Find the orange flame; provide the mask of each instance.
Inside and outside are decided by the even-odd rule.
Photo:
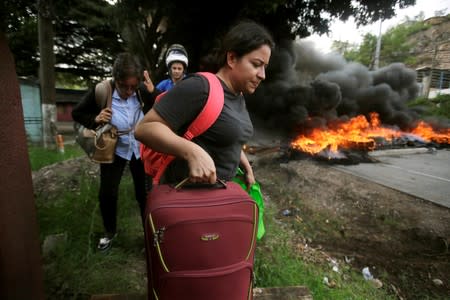
[[[432,141],[441,144],[450,144],[450,129],[444,129],[438,132],[434,131],[432,127],[428,124],[422,121],[420,121],[418,125],[415,129],[413,129],[411,133],[415,134],[422,137],[423,138],[428,142]]]
[[[324,150],[329,150],[332,152],[338,152],[339,149],[346,148],[356,148],[368,150],[373,150],[377,147],[375,139],[378,137],[384,138],[385,140],[390,141],[394,138],[403,136],[405,132],[393,129],[382,127],[378,113],[370,113],[370,122],[362,115],[357,116],[344,123],[338,125],[331,129],[314,129],[309,135],[300,135],[291,143],[291,147],[306,153],[316,154]],[[449,143],[450,139],[450,128],[438,133],[433,130],[431,126],[421,121],[417,127],[411,132],[427,141],[433,141],[439,143]]]

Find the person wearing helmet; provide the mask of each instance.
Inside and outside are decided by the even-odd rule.
[[[167,49],[165,60],[167,68],[168,68],[169,78],[162,81],[156,86],[157,89],[163,92],[168,90],[172,88],[176,83],[183,79],[186,75],[186,70],[188,66],[188,57],[187,52],[183,46],[179,44],[173,44]]]

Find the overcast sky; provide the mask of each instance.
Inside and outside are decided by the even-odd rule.
[[[370,33],[374,35],[378,35],[380,28],[380,24],[379,22],[366,26],[357,29],[353,21],[349,19],[346,23],[339,21],[333,23],[330,28],[331,31],[329,36],[325,35],[321,36],[315,35],[309,37],[305,40],[310,40],[314,42],[316,48],[325,53],[330,52],[330,48],[333,40],[348,41],[352,43],[360,43],[364,34],[366,33]],[[416,5],[403,9],[397,9],[397,16],[391,19],[382,21],[381,30],[383,34],[388,29],[402,22],[408,17],[411,19],[423,12],[426,18],[432,17],[436,15],[435,12],[444,10],[446,14],[450,13],[450,0],[417,0]]]

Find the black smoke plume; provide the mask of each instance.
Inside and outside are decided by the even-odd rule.
[[[394,126],[402,130],[407,130],[415,126],[418,116],[417,112],[407,107],[407,102],[414,99],[418,96],[419,87],[416,81],[416,72],[400,63],[395,63],[377,70],[373,71],[358,63],[348,62],[341,56],[337,54],[322,54],[315,50],[313,44],[306,42],[284,42],[272,54],[269,66],[266,72],[266,78],[253,95],[247,97],[248,108],[253,117],[261,120],[263,124],[271,128],[275,128],[285,133],[295,135],[301,132],[305,133],[311,128],[324,127],[331,123],[342,120],[343,121],[362,114],[368,119],[371,112],[377,112],[383,125]]]

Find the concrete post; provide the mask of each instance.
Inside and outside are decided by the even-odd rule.
[[[427,75],[422,78],[423,90],[422,94],[424,98],[428,99],[430,90],[431,79],[431,75]]]

